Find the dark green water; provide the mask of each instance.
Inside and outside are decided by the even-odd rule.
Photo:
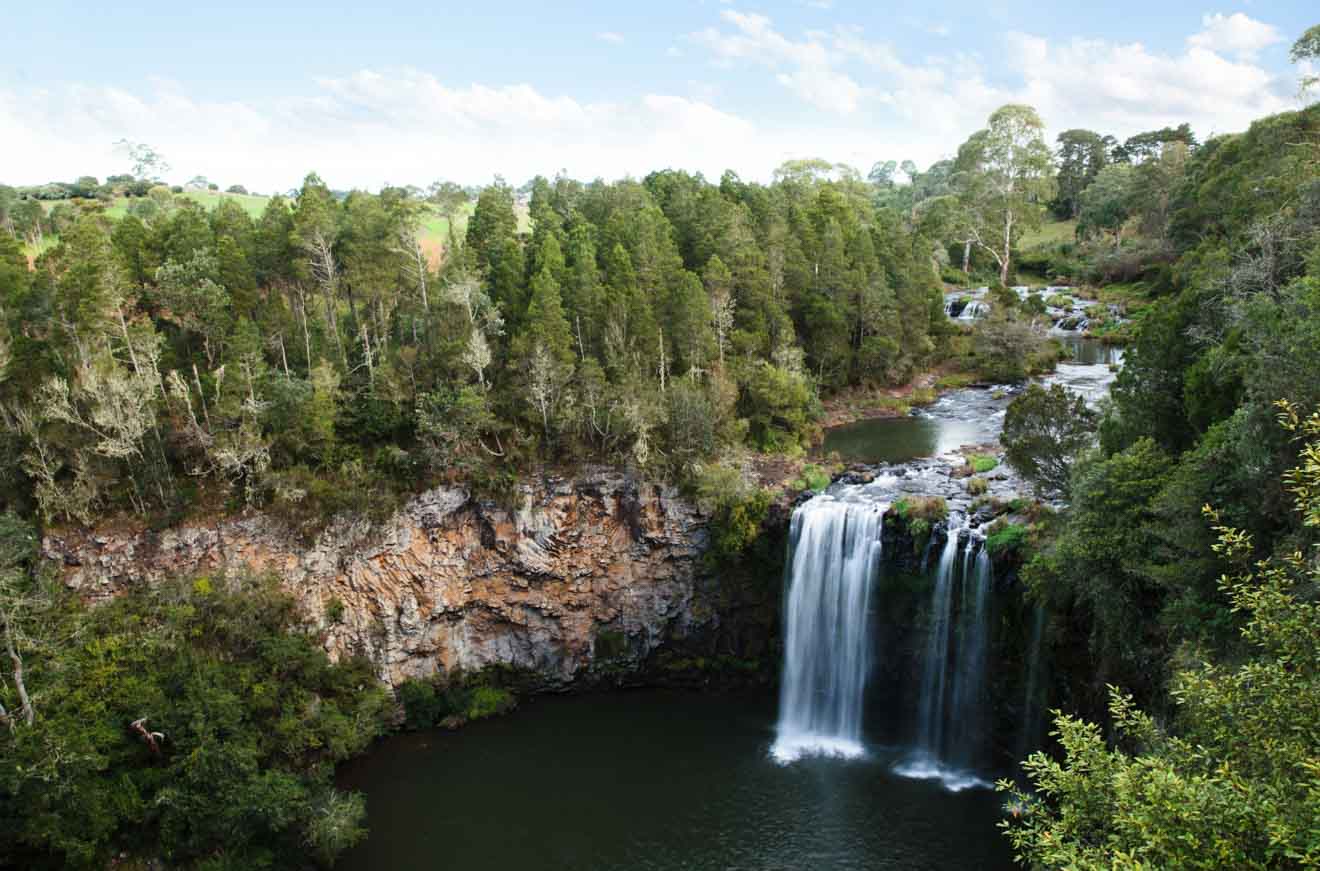
[[[824,456],[836,451],[844,462],[877,463],[899,463],[918,458],[933,456],[966,444],[975,444],[994,438],[996,432],[988,430],[978,421],[965,421],[927,416],[906,416],[894,418],[867,419],[827,429],[820,450]]]
[[[511,717],[477,723],[455,733],[439,732],[393,737],[341,770],[340,784],[367,793],[371,836],[337,865],[341,869],[429,869],[511,871],[538,869],[595,869],[639,871],[785,871],[814,869],[1012,869],[1008,847],[994,826],[1001,805],[995,793],[979,789],[952,794],[932,782],[900,778],[890,771],[896,757],[879,747],[862,761],[808,760],[781,767],[766,755],[774,734],[775,699],[767,696],[733,697],[643,690],[607,694],[533,699]]]

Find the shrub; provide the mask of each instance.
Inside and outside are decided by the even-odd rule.
[[[794,449],[800,449],[803,442],[811,433],[813,421],[820,415],[819,401],[811,384],[801,373],[764,361],[752,369],[739,399],[739,410],[748,421],[750,438],[759,449],[768,452],[790,452]]]
[[[972,343],[976,366],[988,380],[1002,382],[1013,382],[1022,380],[1027,375],[1026,364],[1029,356],[1038,350],[1043,340],[1025,320],[1015,320],[996,310],[991,316],[977,321],[973,329]]]
[[[985,494],[988,488],[988,483],[985,478],[977,477],[968,479],[966,487],[969,494],[973,496],[979,496]]]
[[[713,519],[711,527],[711,554],[717,563],[731,561],[743,553],[755,540],[758,536],[772,500],[771,491],[764,489],[757,489],[745,497],[721,507]]]
[[[920,387],[913,390],[910,399],[912,405],[921,406],[929,405],[935,402],[937,398],[937,393],[934,388],[926,387]]]
[[[992,558],[999,559],[1021,551],[1027,542],[1029,528],[1023,525],[1008,523],[1000,520],[992,524],[986,539],[985,547]]]
[[[820,492],[828,488],[831,482],[831,476],[827,471],[813,464],[808,464],[802,470],[801,475],[794,483],[795,488],[799,490],[810,490],[816,492]]]
[[[1043,495],[1058,496],[1067,492],[1072,471],[1081,452],[1093,440],[1098,417],[1086,404],[1084,398],[1061,385],[1055,385],[1048,389],[1033,385],[1012,401],[1007,410],[1001,438],[1008,462]]]
[[[920,496],[904,496],[895,503],[893,508],[900,518],[910,523],[914,520],[923,520],[932,523],[945,519],[948,514],[947,502],[943,497],[935,496],[928,497]]]
[[[968,276],[961,269],[951,265],[946,265],[940,269],[940,279],[945,283],[960,286],[967,282]]]
[[[504,714],[514,709],[517,704],[516,697],[509,690],[498,687],[485,685],[476,687],[472,690],[465,713],[466,717],[470,720],[476,720]]]
[[[396,691],[398,699],[405,712],[405,727],[412,730],[418,730],[431,728],[450,712],[442,694],[438,693],[434,684],[429,681],[409,678],[399,685]]]
[[[972,455],[968,458],[968,462],[974,473],[979,475],[994,470],[998,465],[998,461],[995,457],[987,455]]]

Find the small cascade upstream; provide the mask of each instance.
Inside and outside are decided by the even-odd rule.
[[[863,756],[861,737],[862,710],[870,647],[867,610],[871,587],[880,567],[882,522],[887,503],[843,501],[821,495],[799,507],[792,517],[790,532],[790,557],[785,605],[785,647],[778,728],[772,754],[783,763],[808,755]]]

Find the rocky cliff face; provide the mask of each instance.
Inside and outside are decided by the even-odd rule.
[[[66,582],[88,598],[99,599],[164,576],[240,569],[275,573],[323,628],[326,647],[333,656],[361,652],[376,662],[382,678],[393,683],[442,671],[503,665],[529,671],[546,688],[564,687],[602,674],[635,672],[663,646],[743,655],[735,610],[748,607],[762,614],[776,605],[769,592],[750,603],[732,596],[702,565],[707,536],[704,518],[670,488],[641,483],[613,471],[597,470],[570,479],[549,477],[520,485],[513,509],[474,499],[462,488],[439,488],[420,494],[383,525],[340,518],[307,547],[276,519],[261,513],[190,524],[159,532],[142,529],[63,531],[46,536],[42,552],[62,565]],[[764,588],[777,590],[777,577]]]

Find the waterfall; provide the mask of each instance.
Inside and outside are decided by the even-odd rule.
[[[881,531],[886,504],[842,501],[822,495],[797,508],[791,520],[787,587],[784,611],[785,647],[777,737],[771,751],[780,762],[790,762],[805,755],[862,756],[861,737],[862,704],[869,657],[868,603],[871,584],[878,572],[881,553]]]
[[[1027,669],[1017,754],[1019,764],[1031,752],[1039,746],[1040,736],[1041,705],[1038,698],[1041,668],[1041,653],[1046,615],[1045,607],[1037,603],[1034,614],[1031,638],[1028,651]]]
[[[980,300],[973,300],[962,309],[957,318],[958,320],[967,321],[971,321],[988,315],[990,309],[990,305]]]
[[[952,617],[953,588],[958,565],[959,535],[962,530],[950,527],[945,545],[936,569],[936,581],[932,601],[932,619],[923,668],[922,686],[919,707],[919,724],[918,743],[926,756],[938,759],[944,741],[946,684],[948,675],[948,663]]]
[[[955,527],[951,523],[936,571],[931,603],[931,623],[925,653],[918,713],[915,755],[894,768],[902,776],[940,779],[947,788],[956,791],[972,786],[987,785],[967,771],[979,761],[984,725],[984,692],[989,630],[989,596],[992,579],[990,559],[981,542],[967,533],[966,525]]]
[[[962,608],[958,639],[958,658],[948,719],[953,729],[948,747],[943,751],[946,759],[970,767],[980,761],[980,752],[984,731],[984,692],[989,625],[988,604],[991,582],[991,568],[989,556],[984,547],[974,548],[977,542],[968,541],[965,551],[962,584]]]

